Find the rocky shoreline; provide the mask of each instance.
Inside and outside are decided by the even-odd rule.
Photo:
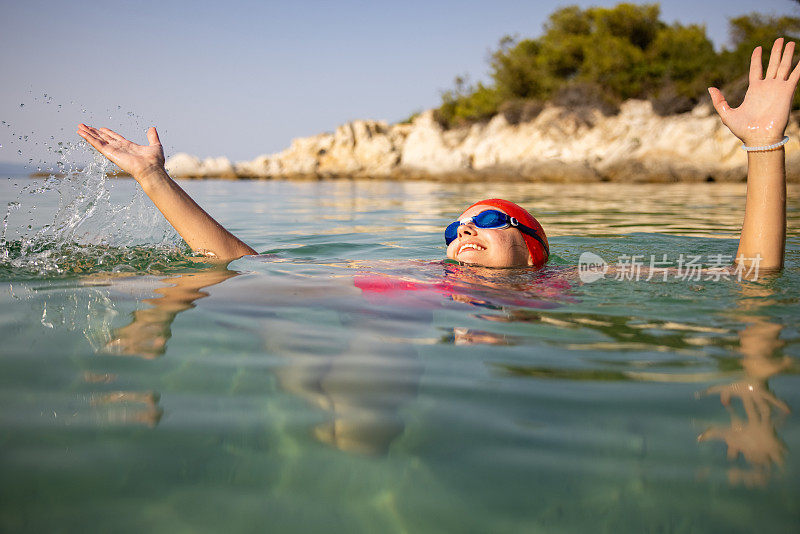
[[[724,127],[709,104],[701,104],[689,113],[664,117],[657,115],[648,101],[631,100],[623,103],[618,114],[609,117],[594,109],[568,109],[548,105],[531,121],[513,125],[501,114],[487,122],[445,131],[435,119],[432,109],[420,114],[412,123],[391,125],[381,121],[358,120],[340,126],[335,132],[295,139],[289,148],[276,154],[259,156],[251,161],[233,163],[222,157],[202,160],[182,152],[169,158],[165,166],[173,178],[282,179],[373,179],[475,181],[586,182],[740,182],[746,179],[746,155],[739,141]],[[787,177],[790,182],[800,182],[800,129],[794,116],[787,131],[791,141],[786,145]]]

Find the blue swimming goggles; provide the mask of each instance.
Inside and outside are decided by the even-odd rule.
[[[481,212],[477,215],[456,221],[448,225],[445,230],[445,241],[447,246],[458,237],[458,228],[462,225],[473,223],[477,228],[484,229],[502,229],[510,227],[514,227],[522,233],[535,238],[549,255],[549,248],[542,238],[537,234],[535,230],[520,223],[515,217],[511,217],[501,211],[489,209]]]

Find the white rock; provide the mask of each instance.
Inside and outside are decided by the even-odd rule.
[[[402,150],[400,161],[400,167],[412,171],[424,171],[431,174],[443,174],[468,169],[471,164],[471,158],[469,154],[464,154],[459,147],[448,147],[445,142],[441,126],[434,119],[432,109],[421,114],[414,120],[412,129],[406,138]]]
[[[274,156],[276,176],[311,176],[316,175],[320,156],[329,150],[333,142],[333,134],[320,134],[312,137],[294,139],[290,147]]]
[[[186,153],[177,153],[169,158],[165,163],[165,168],[170,176],[177,178],[182,177],[191,177],[200,175],[200,171],[201,161],[197,158]]]
[[[226,157],[219,157],[215,158],[208,158],[203,161],[200,167],[200,175],[206,177],[225,177],[223,178],[235,177],[235,174],[233,165]]]
[[[385,122],[373,121],[354,121],[341,126],[335,131],[330,148],[320,155],[319,160],[318,173],[323,176],[385,177],[389,175],[396,165],[399,158],[399,150],[395,145],[396,136],[389,135],[390,128]]]
[[[689,113],[665,117],[657,116],[648,101],[631,100],[622,104],[618,115],[605,117],[599,111],[569,110],[547,105],[532,122],[510,125],[501,114],[485,123],[444,131],[435,119],[433,109],[422,113],[410,124],[389,125],[381,121],[354,121],[338,127],[335,132],[293,140],[290,147],[280,153],[260,156],[251,161],[232,165],[225,157],[201,161],[187,154],[176,154],[166,163],[170,173],[176,177],[207,176],[290,177],[301,176],[380,177],[412,175],[432,176],[471,171],[505,173],[519,171],[535,179],[537,169],[556,179],[568,179],[569,172],[596,177],[614,168],[612,179],[646,180],[648,171],[657,179],[701,179],[709,174],[740,169],[746,164],[746,154],[739,149],[740,143],[724,126],[708,104],[701,104]],[[787,155],[800,158],[800,141],[787,144]],[[800,133],[797,122],[792,120],[786,133],[795,140]]]

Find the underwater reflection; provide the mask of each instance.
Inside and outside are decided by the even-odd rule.
[[[686,383],[718,379],[731,374],[725,370],[728,358],[704,352],[703,347],[717,347],[729,351],[734,344],[726,335],[729,330],[667,320],[643,319],[639,317],[551,310],[522,309],[510,307],[499,313],[484,313],[476,316],[490,322],[539,325],[561,335],[535,340],[556,348],[583,352],[587,355],[581,359],[597,368],[591,369],[578,369],[493,362],[490,366],[502,372],[518,376],[563,378],[575,380],[630,380]],[[507,344],[531,344],[531,336],[503,337]],[[691,368],[706,365],[709,359],[716,360],[717,371],[699,372]],[[563,335],[573,330],[575,335]]]
[[[152,429],[157,425],[163,415],[163,410],[158,404],[161,396],[156,392],[150,391],[142,392],[120,391],[113,391],[109,392],[98,392],[91,394],[89,403],[104,424],[144,424]],[[94,373],[86,370],[83,375],[84,382],[91,384],[112,384],[118,379],[117,375],[106,373]]]
[[[416,394],[422,370],[415,348],[406,342],[400,325],[416,320],[416,312],[401,308],[377,312],[359,305],[349,310],[320,310],[336,323],[336,328],[327,329],[320,327],[302,331],[302,323],[281,318],[295,306],[307,304],[309,311],[318,298],[338,297],[343,300],[354,297],[363,300],[354,286],[328,285],[304,290],[280,280],[274,285],[267,278],[250,297],[255,299],[260,310],[268,316],[259,329],[263,351],[276,356],[279,361],[273,370],[279,386],[285,391],[304,399],[323,413],[323,421],[316,424],[310,433],[317,441],[347,452],[375,455],[385,454],[394,440],[403,433],[405,425],[398,411]],[[113,331],[112,339],[100,350],[107,353],[153,359],[164,355],[171,335],[171,324],[180,313],[196,306],[195,301],[210,295],[204,290],[241,274],[223,267],[162,278],[162,286],[153,291],[160,296],[142,300],[150,307],[133,312],[131,323]],[[92,405],[121,406],[126,409],[109,410],[108,420],[157,423],[162,414],[158,406],[158,394],[153,392],[120,392],[93,395]]]
[[[790,411],[788,405],[770,391],[768,380],[791,367],[791,359],[782,353],[781,327],[759,311],[773,304],[769,284],[742,283],[736,309],[724,315],[746,325],[734,338],[728,328],[630,316],[568,311],[563,304],[574,300],[569,281],[556,270],[534,276],[444,264],[444,276],[426,281],[399,278],[383,273],[340,277],[331,282],[302,287],[267,277],[260,279],[255,302],[265,315],[260,330],[262,351],[276,357],[273,372],[281,389],[306,401],[322,418],[311,423],[310,433],[315,440],[340,450],[358,454],[383,455],[405,430],[402,409],[417,396],[423,367],[413,339],[422,325],[433,324],[433,309],[466,304],[475,309],[471,317],[483,320],[487,328],[452,327],[439,342],[461,345],[509,346],[536,343],[580,353],[588,367],[548,366],[488,361],[490,368],[510,376],[581,381],[640,381],[684,383],[728,381],[707,389],[703,395],[717,395],[730,414],[730,425],[713,425],[700,434],[698,442],[724,441],[731,461],[741,457],[748,466],[731,466],[727,476],[732,485],[765,486],[776,467],[784,465],[788,453],[776,430]],[[209,295],[206,289],[241,274],[221,266],[162,278],[155,297],[141,300],[150,307],[133,312],[131,323],[116,329],[101,351],[150,359],[164,355],[171,334],[171,324],[180,312],[196,307],[196,301]],[[156,391],[113,391],[92,394],[91,405],[104,409],[104,421],[157,425],[163,414]],[[514,323],[540,326],[560,335],[540,338],[539,331],[513,330],[514,334],[492,331],[492,323]],[[113,375],[84,375],[85,382],[109,384],[117,380]],[[321,296],[332,299],[326,306],[318,306]],[[298,322],[296,313],[310,317]]]
[[[159,281],[164,285],[154,290],[159,296],[142,300],[142,302],[150,305],[150,307],[134,311],[132,320],[128,325],[114,330],[111,339],[102,350],[109,353],[135,356],[150,359],[162,356],[166,350],[167,341],[171,338],[171,324],[179,313],[195,306],[195,301],[209,295],[201,289],[206,289],[240,274],[225,267],[215,267],[196,272],[180,274],[163,278]]]
[[[131,323],[96,337],[105,337],[105,342],[96,347],[96,352],[152,359],[162,356],[165,352],[167,343],[171,336],[171,324],[179,313],[195,306],[194,301],[209,295],[201,290],[210,287],[239,274],[226,268],[218,267],[166,277],[159,280],[161,286],[152,291],[160,296],[141,300],[150,307],[133,311]],[[89,403],[99,420],[105,424],[143,424],[151,428],[157,426],[165,411],[159,406],[160,394],[155,391],[143,391],[116,390],[90,393]],[[82,377],[85,383],[108,385],[117,382],[117,374],[85,372]],[[118,276],[100,275],[85,281],[90,285],[102,285],[121,280],[125,275]]]
[[[510,336],[497,334],[489,331],[457,327],[453,329],[453,335],[445,337],[443,341],[447,342],[451,342],[457,345],[474,345],[478,344],[495,345],[500,346],[517,344],[517,340]]]
[[[733,463],[741,457],[746,466],[731,465],[727,474],[730,485],[765,486],[776,469],[784,466],[788,450],[776,431],[790,413],[790,407],[769,389],[769,379],[792,368],[792,358],[782,353],[784,342],[779,338],[783,327],[759,311],[775,304],[768,278],[760,283],[740,283],[739,290],[741,295],[734,310],[725,315],[745,324],[735,339],[730,338],[728,329],[633,317],[507,307],[477,316],[488,321],[511,323],[531,323],[578,331],[592,331],[602,335],[603,341],[581,341],[569,337],[546,341],[551,346],[586,352],[585,363],[594,364],[593,368],[571,368],[490,362],[490,367],[510,376],[577,381],[642,381],[684,383],[728,380],[728,382],[710,387],[697,396],[717,395],[730,416],[729,425],[712,425],[697,437],[699,443],[716,440],[726,443],[728,459]],[[455,344],[481,344],[504,345],[526,343],[526,339],[482,331],[456,328],[451,339]],[[691,368],[710,362],[716,362],[717,371],[698,371]],[[737,353],[738,358],[706,352],[707,348],[720,349],[724,354]],[[653,357],[653,352],[662,353],[664,357]],[[637,359],[636,354],[641,351],[647,354]]]
[[[149,391],[142,392],[134,391],[114,391],[92,394],[90,400],[90,406],[96,409],[102,422],[108,424],[143,424],[151,428],[155,427],[160,421],[164,411],[158,404],[160,396],[157,392]]]
[[[748,466],[744,468],[732,465],[728,471],[728,480],[733,485],[766,486],[775,466],[779,468],[784,465],[787,449],[777,433],[777,428],[790,412],[789,406],[770,391],[768,380],[791,367],[792,362],[790,357],[781,353],[784,342],[779,339],[783,326],[770,321],[765,315],[757,315],[760,309],[776,303],[768,298],[775,293],[768,285],[746,284],[741,286],[741,298],[737,302],[736,315],[747,325],[739,333],[739,349],[743,376],[732,383],[710,387],[704,393],[708,395],[719,395],[722,404],[730,414],[730,425],[713,425],[698,436],[698,442],[720,440],[726,444],[728,460],[734,462],[740,455]],[[738,399],[744,416],[734,408],[733,399]]]

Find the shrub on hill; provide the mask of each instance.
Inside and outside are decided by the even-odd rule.
[[[705,27],[696,25],[667,24],[660,20],[660,6],[656,4],[639,5],[623,3],[611,8],[567,6],[551,14],[540,37],[519,40],[509,36],[504,37],[491,57],[491,83],[468,84],[464,76],[456,79],[455,88],[442,92],[442,103],[437,112],[438,119],[446,128],[488,119],[501,111],[511,123],[529,120],[537,115],[543,102],[600,109],[605,114],[614,113],[621,101],[631,98],[649,98],[657,112],[664,115],[688,111],[706,96],[706,87],[734,85],[748,63],[751,51],[757,44],[765,47],[765,65],[771,44],[777,36],[795,37],[800,35],[800,18],[767,16],[755,14],[730,19],[732,48],[717,53],[707,36]],[[796,97],[795,108],[800,107],[800,97]]]

